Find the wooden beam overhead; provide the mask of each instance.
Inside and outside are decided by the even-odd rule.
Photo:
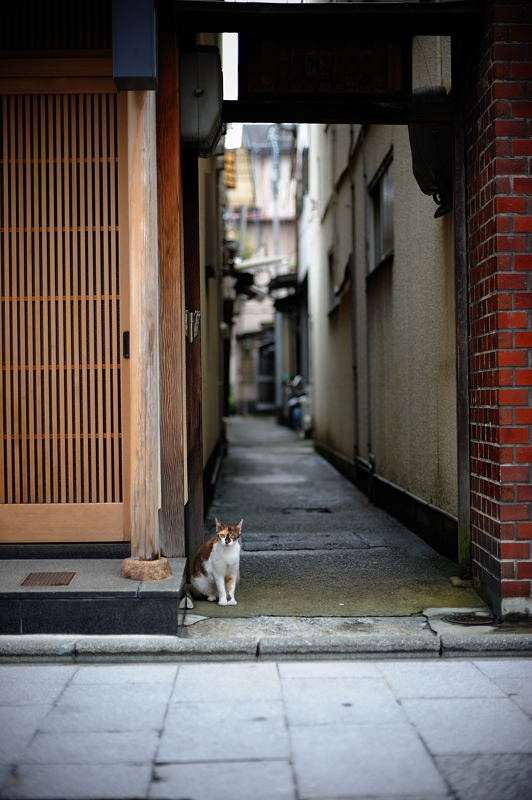
[[[405,124],[416,122],[452,122],[454,105],[450,100],[442,102],[382,102],[376,101],[364,102],[357,100],[350,103],[342,102],[322,101],[316,104],[310,101],[290,102],[279,100],[261,100],[253,102],[223,101],[223,122],[293,122],[309,122],[330,123]]]
[[[355,30],[365,30],[373,28],[415,35],[449,35],[462,32],[468,27],[479,23],[485,7],[483,0],[444,0],[440,3],[396,2],[369,3],[351,2],[329,3],[230,3],[195,0],[177,0],[175,6],[177,23],[179,31],[250,32],[259,30],[273,32],[293,30],[299,32],[311,29],[327,32],[345,31],[350,26]]]

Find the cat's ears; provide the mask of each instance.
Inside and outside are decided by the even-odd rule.
[[[215,520],[216,532],[217,532],[225,527],[223,523],[217,518],[215,518]],[[239,523],[235,526],[238,530],[240,535],[241,533],[243,523],[243,519],[241,519]]]

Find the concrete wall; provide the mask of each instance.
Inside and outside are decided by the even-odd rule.
[[[412,173],[407,127],[373,126],[363,130],[358,126],[309,126],[310,160],[310,205],[318,209],[316,215],[306,214],[301,228],[317,243],[313,249],[304,244],[309,273],[315,442],[352,462],[356,455],[375,463],[376,473],[420,498],[452,514],[457,514],[455,339],[454,282],[452,216],[434,219],[435,203],[418,189]],[[367,188],[389,155],[393,158],[394,203],[393,208],[394,258],[381,265],[368,277],[372,210]],[[355,294],[346,270],[352,250],[355,254]],[[351,328],[352,304],[356,307],[356,331]],[[356,386],[352,377],[355,357],[358,378]]]
[[[339,275],[347,259],[351,239],[350,226],[346,225],[339,207],[345,200],[344,196],[334,197],[333,126],[311,125],[309,129],[309,209],[301,229],[305,236],[305,250],[309,279],[309,308],[311,364],[314,432],[316,441],[349,460],[353,458],[354,435],[353,430],[353,384],[351,368],[351,325],[350,318],[351,294],[349,289],[341,291],[335,299],[336,307],[331,309],[329,265],[332,256],[335,274]],[[344,227],[338,227],[340,218]]]
[[[457,490],[456,467],[456,411],[454,286],[452,220],[448,216],[434,220],[434,201],[420,192],[412,176],[407,130],[403,127],[378,131],[376,137],[368,135],[365,148],[372,153],[367,165],[372,171],[377,168],[376,162],[393,146],[394,176],[394,259],[367,279],[367,310],[369,414],[366,418],[367,442],[379,474],[417,496],[451,513],[456,513]]]

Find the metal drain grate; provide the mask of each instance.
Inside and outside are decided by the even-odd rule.
[[[37,586],[41,587],[46,586],[64,586],[69,585],[76,573],[74,572],[34,572],[27,575],[25,579],[21,582],[20,586]]]
[[[461,613],[457,613],[441,617],[443,621],[452,624],[468,626],[494,625],[496,621],[493,617],[484,615]]]

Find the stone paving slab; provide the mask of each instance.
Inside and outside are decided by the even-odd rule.
[[[20,597],[37,597],[45,595],[51,595],[59,597],[85,597],[89,594],[101,596],[146,596],[180,592],[186,563],[185,559],[170,559],[173,573],[168,579],[155,581],[142,581],[123,578],[120,574],[121,560],[113,559],[0,559],[0,574],[1,596]],[[75,572],[69,584],[50,587],[23,586],[22,582],[30,573],[53,572]]]
[[[15,768],[11,775],[8,787],[4,789],[3,798],[7,800],[122,800],[147,797],[152,777],[152,767],[150,763],[140,764],[124,763],[102,764],[77,764],[24,764]]]
[[[178,764],[162,765],[156,769],[155,780],[149,796],[155,800],[174,800],[178,798],[198,800],[251,800],[296,800],[296,793],[293,779],[292,766],[286,761],[234,762],[221,762],[203,764],[198,777],[198,766],[194,764],[182,765]]]
[[[315,725],[295,727],[291,731],[294,755],[294,761],[301,796],[308,800],[326,797],[342,797],[357,792],[361,794],[416,793],[428,798],[433,793],[446,794],[446,785],[418,735],[406,722],[391,725],[377,724],[351,725]]]
[[[179,611],[179,603],[184,591],[186,560],[182,558],[170,558],[172,573],[167,579],[145,581],[125,579],[120,574],[121,560],[80,558],[64,559],[17,559],[0,559],[0,632],[4,634],[58,633],[77,634],[135,634],[148,633],[173,634],[178,632],[182,620]],[[71,581],[64,585],[24,585],[24,581],[34,573],[46,573],[46,584],[52,582],[54,573],[72,573]]]
[[[402,707],[411,722],[420,733],[432,753],[436,755],[451,754],[529,753],[532,749],[532,721],[529,716],[519,709],[509,697],[489,697],[476,698],[402,699]]]
[[[283,678],[283,694],[287,718],[290,726],[373,724],[390,725],[402,723],[404,718],[401,708],[383,677],[351,677],[335,678],[311,677]],[[309,696],[313,697],[312,705],[304,701]]]
[[[25,752],[24,758],[25,764],[97,764],[101,765],[122,763],[151,764],[154,759],[159,742],[159,733],[155,730],[144,729],[135,731],[119,731],[75,732],[70,730],[63,732],[51,732],[41,729],[33,738]]]
[[[532,768],[532,714],[519,705],[532,682],[532,659],[400,660],[396,658],[377,661],[288,661],[277,663],[165,663],[0,665],[0,686],[35,686],[39,680],[52,690],[42,705],[34,693],[25,698],[22,693],[0,695],[0,796],[5,800],[121,800],[154,799],[234,800],[240,798],[309,800],[513,800],[528,797]],[[158,714],[146,712],[150,700]],[[89,717],[82,723],[80,712]]]
[[[532,754],[478,755],[466,755],[440,756],[435,758],[436,765],[458,798],[467,798],[467,800],[520,800],[529,797],[532,784]]]
[[[222,763],[227,759],[241,761],[286,759],[290,751],[284,706],[280,698],[272,700],[257,700],[252,703],[224,699],[209,704],[203,701],[173,703],[169,708],[157,753],[157,761],[165,763],[184,763],[217,761]],[[214,735],[206,735],[206,731],[212,731]]]

